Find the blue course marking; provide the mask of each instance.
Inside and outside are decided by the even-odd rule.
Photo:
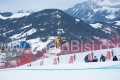
[[[35,70],[48,71],[52,71],[65,70],[101,70],[99,69],[103,70],[104,68],[104,70],[113,69],[120,69],[120,67],[110,67],[112,68],[107,67],[103,68],[102,67],[100,68],[83,68],[71,69],[8,69],[0,70],[0,71],[4,71],[17,70]]]
[[[26,68],[24,69],[25,68],[21,69],[15,69],[17,68],[11,69],[1,69],[0,71],[4,71],[17,70],[31,70],[35,71],[39,70],[44,71],[52,71],[65,70],[102,70],[115,69],[120,69],[120,64],[116,65],[110,66],[95,68],[78,68],[74,69],[76,68],[71,69],[73,68],[67,69],[68,68],[60,69],[61,68],[53,69],[48,68],[44,69],[40,69],[36,68],[32,69],[27,68],[29,69]]]

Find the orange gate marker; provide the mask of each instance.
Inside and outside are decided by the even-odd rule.
[[[73,56],[70,56],[69,64],[73,63],[74,61],[74,60]]]

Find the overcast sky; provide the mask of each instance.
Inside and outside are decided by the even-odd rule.
[[[20,10],[27,10],[38,11],[49,8],[49,9],[52,8],[56,8],[64,10],[68,8],[73,7],[75,4],[80,3],[84,1],[87,1],[85,0],[0,0],[0,12],[18,12]]]

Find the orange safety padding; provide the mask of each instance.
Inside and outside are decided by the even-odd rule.
[[[53,64],[56,65],[58,64],[56,57],[55,59],[54,57],[54,60]]]
[[[70,56],[69,64],[74,62],[74,60],[73,56]]]
[[[106,59],[110,60],[111,58],[111,53],[112,52],[108,51],[106,57]]]
[[[88,59],[91,60],[92,60],[92,58],[91,54],[88,54]]]
[[[44,65],[43,64],[43,61],[40,61],[40,66]]]

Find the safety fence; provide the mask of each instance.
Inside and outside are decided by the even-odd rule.
[[[104,39],[102,38],[98,40],[93,40],[95,41],[91,40],[90,40],[83,42],[78,43],[80,44],[76,43],[75,43],[71,45],[72,44],[68,44],[66,47],[66,45],[62,47],[61,48],[62,51],[59,53],[57,53],[57,57],[58,56],[69,54],[81,53],[83,52],[92,51],[104,49],[108,49],[118,47],[120,47],[120,38],[118,37],[114,37],[109,39]],[[25,48],[24,50],[23,48],[22,54],[23,55],[15,60],[10,61],[2,63],[0,63],[0,68],[2,69],[7,68],[11,68],[16,67],[29,63],[34,62],[34,61],[46,58],[49,58],[49,56],[45,56],[44,54],[48,51],[46,50],[50,50],[47,48],[45,48],[39,51],[37,51],[37,53],[33,55],[31,49],[29,48]],[[76,45],[78,46],[76,47],[72,47],[72,45]],[[86,49],[86,45],[90,47],[89,48],[87,47]]]

